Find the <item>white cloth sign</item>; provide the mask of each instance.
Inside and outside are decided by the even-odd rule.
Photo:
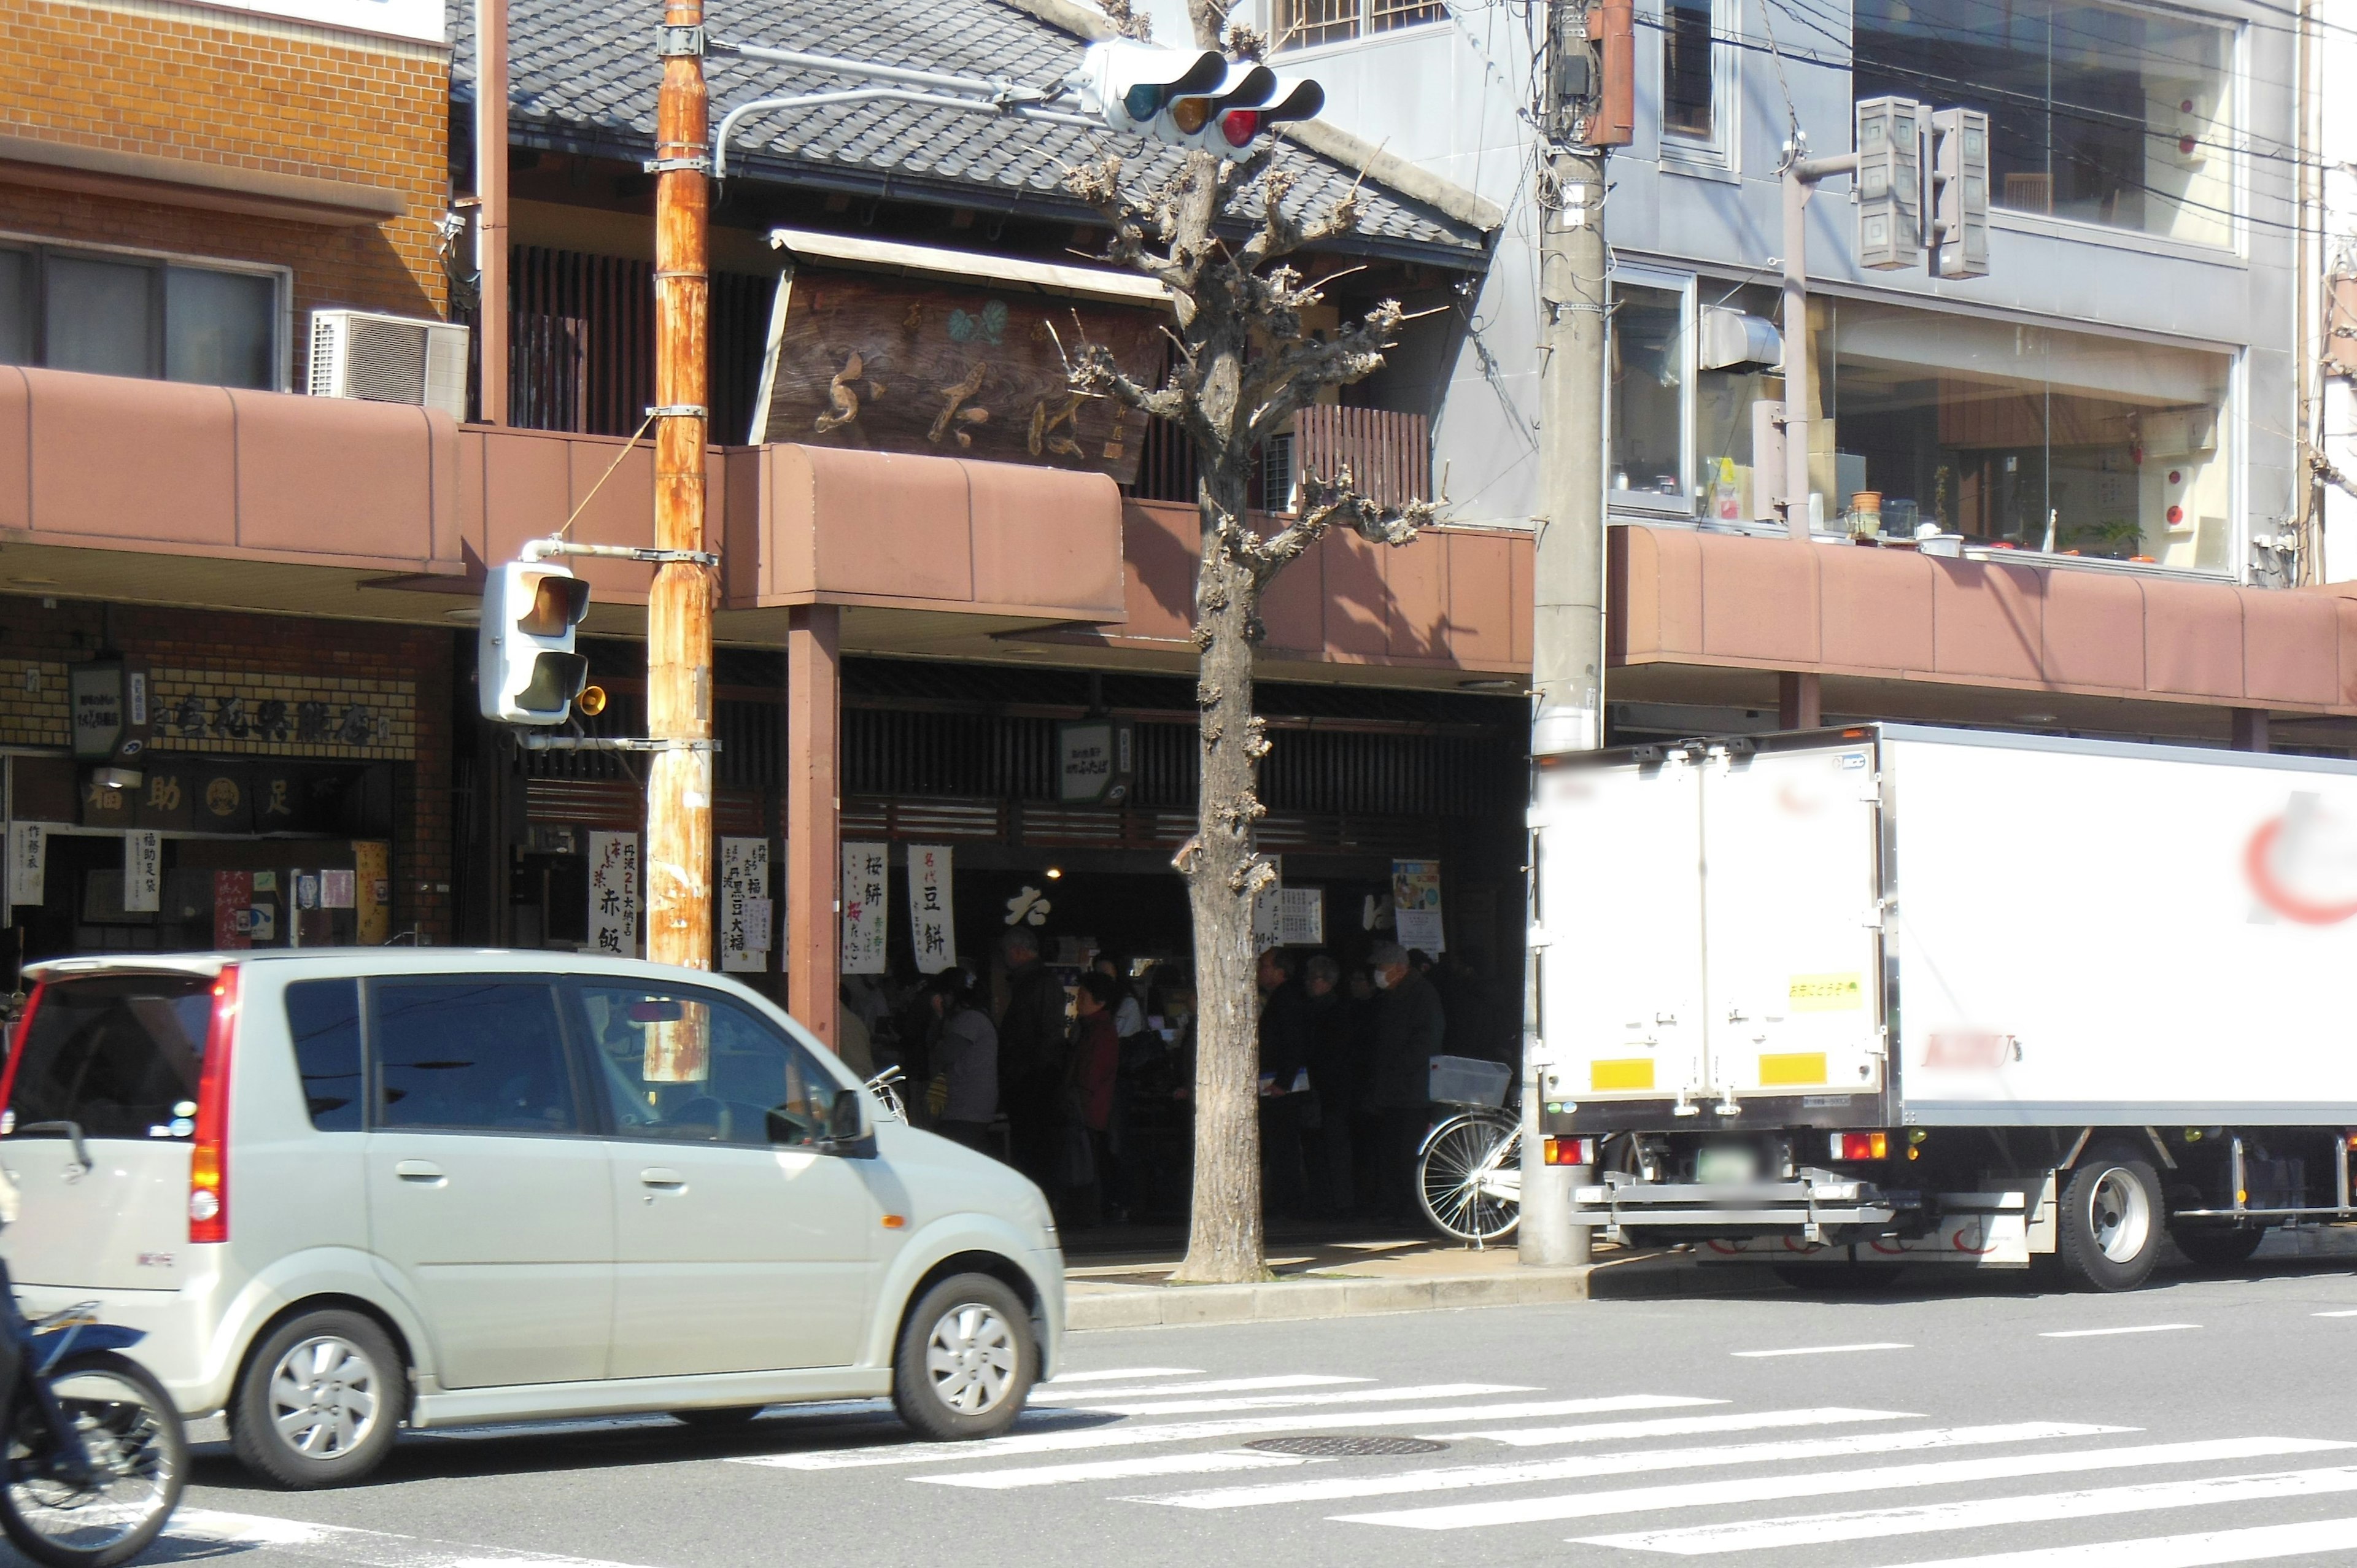
[[[156,913],[160,911],[160,832],[149,830],[131,830],[124,834],[124,909],[131,913]]]
[[[44,876],[47,823],[20,821],[10,825],[5,902],[18,907],[38,907],[45,902]]]
[[[765,972],[772,942],[769,924],[768,881],[770,846],[767,837],[722,837],[719,842],[719,947],[722,971],[732,972]]]
[[[641,908],[640,836],[636,832],[589,832],[588,950],[608,956],[640,957],[639,916]]]
[[[1278,875],[1254,898],[1252,919],[1254,948],[1255,952],[1265,951],[1280,944],[1280,913],[1282,906],[1282,855],[1262,856]]]
[[[957,956],[953,928],[952,850],[949,846],[910,845],[908,862],[912,948],[920,972],[934,975],[953,966]]]
[[[842,926],[840,968],[845,974],[881,974],[887,972],[886,954],[888,899],[888,845],[881,843],[845,843],[842,846]]]

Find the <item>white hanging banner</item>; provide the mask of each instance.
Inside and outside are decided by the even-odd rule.
[[[918,969],[925,974],[939,973],[953,966],[957,957],[953,928],[952,853],[950,846],[911,845],[907,853],[910,907],[911,941]]]
[[[124,854],[123,908],[128,913],[157,913],[160,909],[160,832],[150,830],[130,830],[124,835]]]
[[[766,837],[722,837],[719,842],[719,924],[721,969],[730,972],[766,972],[772,942],[769,924],[770,905],[768,896],[770,844]]]
[[[841,891],[842,923],[840,969],[844,974],[881,974],[887,972],[886,953],[888,904],[888,845],[881,843],[845,843],[842,846]]]
[[[587,951],[624,957],[640,957],[639,918],[641,906],[640,866],[640,835],[634,832],[589,832],[588,937]]]
[[[1280,917],[1282,906],[1282,855],[1263,855],[1277,875],[1254,898],[1252,918],[1254,949],[1255,952],[1265,951],[1280,944]]]
[[[5,902],[18,907],[38,907],[45,902],[44,873],[47,823],[19,821],[10,825]]]

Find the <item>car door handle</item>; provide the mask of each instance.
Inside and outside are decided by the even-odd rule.
[[[402,1160],[395,1164],[395,1174],[402,1180],[425,1185],[438,1185],[445,1181],[446,1174],[440,1166],[430,1162],[419,1160]]]
[[[678,1171],[665,1167],[651,1167],[641,1170],[640,1178],[643,1186],[670,1190],[683,1190],[686,1184],[684,1178]]]

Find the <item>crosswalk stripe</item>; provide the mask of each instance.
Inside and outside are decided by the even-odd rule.
[[[2357,1444],[2331,1440],[2262,1437],[2217,1440],[1867,1468],[1792,1476],[1683,1484],[1562,1496],[1338,1516],[1346,1521],[1435,1530],[1587,1518],[1673,1508],[1703,1508],[1883,1489],[2115,1469],[2136,1468],[2343,1450]]]
[[[1012,1469],[909,1477],[924,1483],[982,1489],[1010,1489],[1070,1483],[1297,1466],[1314,1462],[1329,1463],[1327,1459],[1242,1450],[1190,1453],[1107,1461],[1092,1461]]]
[[[2357,1310],[2337,1310],[2315,1313],[2313,1316],[2325,1318],[2341,1318],[2357,1317]]]
[[[1868,1342],[1851,1344],[1734,1351],[1730,1354],[1739,1358],[1760,1359],[1909,1349],[1912,1345],[1892,1342]]]
[[[2040,1495],[1971,1499],[1932,1505],[1753,1520],[1584,1538],[1577,1543],[1688,1555],[1699,1555],[1813,1545],[1906,1535],[2105,1517],[2136,1512],[2357,1491],[2357,1466],[2229,1477]]]
[[[1184,1394],[1234,1393],[1368,1383],[1376,1380],[1371,1378],[1328,1375],[1295,1374],[1133,1387],[1065,1389],[1058,1383],[1043,1384],[1028,1403],[1035,1407],[1108,1408],[1103,1402],[1116,1400],[1147,1400]]]
[[[2048,1548],[1909,1564],[1905,1568],[2206,1568],[2279,1558],[2344,1552],[2357,1536],[2357,1517],[2136,1540]]]
[[[1079,1384],[1106,1382],[1151,1378],[1204,1376],[1203,1369],[1143,1367],[1063,1373],[1047,1381],[1042,1387],[1055,1388]]]
[[[1213,1421],[1125,1423],[950,1443],[906,1443],[773,1455],[736,1456],[723,1462],[801,1470],[823,1470],[934,1463],[1107,1447],[1194,1441],[1240,1435],[1312,1431],[1336,1424],[1337,1416],[1321,1412],[1281,1413]],[[1721,1404],[1724,1401],[1686,1396],[1635,1394],[1578,1399],[1351,1412],[1346,1421],[1351,1428],[1493,1421]]]
[[[1688,1435],[1859,1423],[1922,1419],[1919,1413],[1834,1407],[1823,1407],[1690,1417],[1675,1417],[1519,1429],[1423,1434],[1431,1441],[1485,1440],[1512,1446],[1534,1447],[1629,1437]]]
[[[2164,1332],[2198,1330],[2201,1326],[2184,1323],[2170,1323],[2043,1332],[2039,1337],[2071,1338],[2122,1336]]]
[[[160,1541],[210,1548],[231,1547],[252,1551],[275,1550],[367,1568],[627,1568],[624,1564],[550,1553],[451,1543],[369,1530],[213,1510],[182,1509],[174,1515]]]
[[[1189,1509],[1216,1509],[1461,1489],[1672,1470],[1810,1460],[2107,1434],[2135,1429],[2049,1423],[1878,1433],[1836,1438],[1631,1452],[1492,1465],[1454,1466],[1428,1469],[1221,1488],[1127,1499]]]
[[[1292,1408],[1449,1399],[1480,1398],[1539,1391],[1528,1385],[1504,1385],[1467,1382],[1350,1391],[1335,1392],[1158,1401],[1091,1400],[1058,1402],[1094,1412],[1145,1416],[1214,1414]]]

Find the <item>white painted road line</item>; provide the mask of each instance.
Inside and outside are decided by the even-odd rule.
[[[2175,1323],[2127,1326],[2042,1332],[2038,1337],[2054,1338],[2074,1338],[2198,1330],[2202,1326],[2191,1324]]]
[[[1397,1402],[1430,1400],[1481,1398],[1540,1391],[1528,1385],[1502,1385],[1469,1382],[1349,1391],[1339,1392],[1158,1401],[1104,1401],[1093,1398],[1073,1402],[1073,1408],[1138,1416],[1193,1415],[1320,1406]]]
[[[1205,1369],[1145,1367],[1065,1373],[1048,1380],[1042,1388],[1055,1388],[1087,1383],[1097,1383],[1152,1378],[1202,1376]]]
[[[1905,1568],[2203,1568],[2297,1556],[2345,1552],[2357,1535],[2357,1517],[2157,1538],[2048,1548],[1909,1564]]]
[[[1731,1353],[1739,1358],[1773,1358],[1910,1349],[1912,1345],[1889,1342],[1873,1342],[1842,1345],[1736,1351]]]
[[[1009,1489],[1070,1483],[1298,1466],[1309,1463],[1331,1463],[1329,1459],[1240,1450],[1208,1453],[1191,1453],[1118,1460],[1084,1462],[1004,1470],[909,1477],[924,1483],[982,1489]]]
[[[1518,1429],[1421,1434],[1432,1441],[1490,1441],[1512,1446],[1531,1447],[1622,1438],[1688,1435],[1924,1418],[1919,1413],[1826,1407],[1691,1417],[1676,1417]]]
[[[978,1460],[994,1457],[1318,1430],[1334,1426],[1338,1417],[1326,1412],[1296,1412],[1213,1421],[1112,1424],[963,1442],[891,1444],[777,1455],[737,1456],[724,1462],[800,1470],[823,1470]],[[1351,1412],[1350,1427],[1408,1426],[1717,1405],[1725,1401],[1684,1396],[1635,1394],[1582,1399]]]
[[[1374,1476],[1348,1476],[1297,1482],[1240,1486],[1125,1499],[1199,1509],[1217,1509],[1409,1494],[1753,1464],[1769,1464],[2109,1434],[2136,1429],[2046,1423],[2027,1423],[2005,1425],[1877,1433],[1836,1438],[1643,1451],[1489,1465],[1456,1466]]]
[[[205,1547],[231,1547],[250,1551],[275,1550],[367,1568],[627,1568],[623,1564],[562,1555],[452,1543],[372,1530],[210,1510],[183,1509],[176,1513],[160,1541]]]
[[[1576,1519],[1669,1509],[1695,1509],[1885,1489],[2347,1450],[2357,1444],[2313,1439],[2254,1437],[1887,1466],[1792,1476],[1693,1483],[1543,1498],[1339,1516],[1345,1521],[1436,1530]]]
[[[2357,1310],[2339,1310],[2316,1313],[2314,1316],[2328,1318],[2340,1318],[2357,1317]]]
[[[1702,1555],[1806,1546],[1906,1535],[2091,1519],[2156,1510],[2357,1491],[2357,1466],[2221,1477],[2050,1494],[1970,1499],[1932,1505],[1754,1520],[1583,1538],[1576,1543],[1688,1555]]]
[[[1372,1378],[1327,1375],[1293,1374],[1287,1375],[1206,1380],[1182,1383],[1101,1389],[1082,1388],[1067,1391],[1057,1383],[1044,1384],[1029,1402],[1030,1407],[1108,1409],[1104,1402],[1117,1400],[1153,1400],[1182,1394],[1235,1393],[1372,1383]]]

